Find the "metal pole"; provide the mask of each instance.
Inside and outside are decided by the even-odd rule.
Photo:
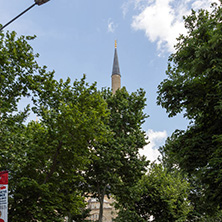
[[[32,5],[17,16],[6,24],[0,28],[0,32],[7,26],[10,24],[25,13],[35,6],[37,3],[35,3]]]

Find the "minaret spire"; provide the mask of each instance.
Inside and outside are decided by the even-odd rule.
[[[119,64],[117,52],[117,40],[115,40],[115,46],[114,59],[113,63],[112,78],[112,91],[114,95],[116,91],[121,88],[121,78]]]

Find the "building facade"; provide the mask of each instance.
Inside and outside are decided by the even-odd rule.
[[[116,211],[113,205],[114,201],[112,198],[108,198],[106,195],[104,199],[103,212],[103,222],[112,222],[115,217],[117,216]],[[97,198],[89,198],[87,201],[87,208],[91,210],[90,212],[90,216],[87,219],[87,220],[92,221],[98,221],[99,217],[99,214],[100,204]]]

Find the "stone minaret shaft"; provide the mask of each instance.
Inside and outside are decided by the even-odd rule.
[[[115,41],[115,47],[114,60],[113,64],[112,77],[112,92],[114,95],[116,91],[121,88],[121,78],[119,65],[117,51],[117,41]]]

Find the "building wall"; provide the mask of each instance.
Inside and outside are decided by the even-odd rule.
[[[106,195],[104,199],[103,212],[103,222],[112,222],[112,218],[113,220],[117,215],[117,214],[114,207],[112,205],[114,201],[111,197],[109,200],[107,196]],[[92,221],[97,221],[99,218],[99,209],[100,205],[98,200],[95,198],[90,198],[86,201],[88,202],[88,206],[87,207],[91,210],[90,215],[91,216],[86,219]]]

